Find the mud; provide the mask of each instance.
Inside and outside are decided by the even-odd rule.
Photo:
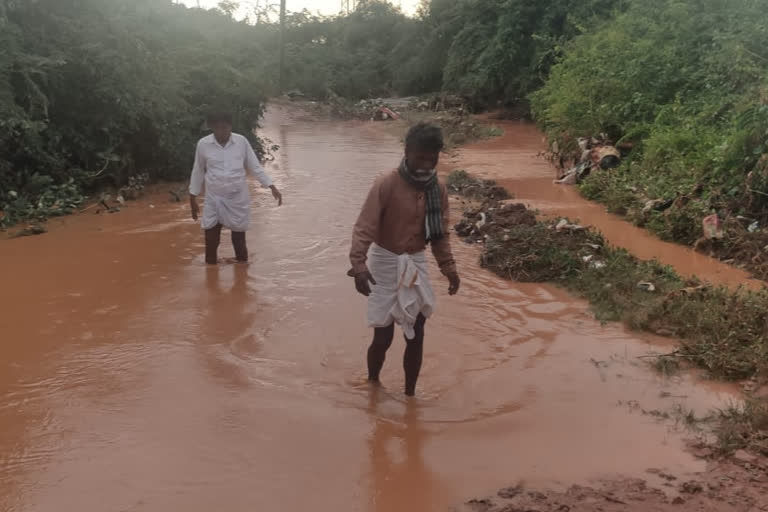
[[[383,135],[368,123],[301,122],[280,110],[272,110],[265,121],[265,134],[283,148],[269,168],[285,192],[285,206],[276,209],[269,195],[255,190],[254,222],[248,235],[251,265],[204,266],[200,228],[188,219],[187,205],[149,194],[113,215],[86,214],[52,221],[46,235],[0,241],[0,340],[0,511],[139,511],[282,510],[407,512],[440,511],[524,479],[529,485],[549,488],[587,484],[603,477],[644,478],[650,487],[663,488],[664,478],[646,472],[651,467],[690,480],[706,466],[685,448],[686,427],[642,413],[627,403],[639,403],[645,411],[683,407],[702,413],[733,401],[733,390],[688,375],[667,379],[650,372],[639,356],[670,349],[666,341],[595,323],[585,304],[548,285],[506,283],[478,267],[475,247],[454,243],[465,284],[459,296],[451,299],[436,267],[431,268],[440,301],[437,316],[428,323],[423,375],[415,402],[402,398],[401,343],[394,346],[382,376],[386,387],[374,393],[365,386],[364,356],[370,334],[364,324],[364,304],[345,275],[351,226],[374,176],[396,165],[402,153],[397,138]],[[538,147],[538,138],[520,139],[509,155],[475,152],[516,176],[526,176]],[[225,243],[220,256],[232,256]]]
[[[565,490],[537,489],[528,487],[523,483],[503,489],[493,497],[471,500],[454,510],[464,512],[560,512],[583,511],[624,512],[669,512],[673,511],[724,512],[768,511],[768,459],[754,457],[751,462],[723,461],[710,463],[706,472],[692,479],[684,480],[655,468],[650,468],[647,474],[659,477],[666,481],[661,488],[650,486],[645,479],[619,479],[601,482],[593,486],[572,485]]]

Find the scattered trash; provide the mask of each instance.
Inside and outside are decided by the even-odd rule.
[[[606,137],[602,136],[597,139],[594,138],[590,139],[582,137],[577,139],[578,144],[581,154],[574,165],[566,171],[558,176],[554,183],[566,185],[573,185],[578,183],[588,176],[593,169],[598,168],[603,170],[607,170],[615,168],[619,166],[621,162],[621,153],[616,147],[609,143]],[[552,144],[552,153],[555,155],[559,154],[559,146],[555,143]],[[562,165],[564,159],[562,154],[560,160]]]
[[[621,162],[621,154],[616,147],[609,145],[600,145],[593,148],[590,152],[589,157],[593,165],[598,166],[604,170],[615,168],[619,166]]]
[[[759,222],[757,221],[756,221],[752,223],[747,228],[749,233],[754,233],[760,230]]]
[[[702,225],[705,237],[710,240],[715,239],[721,239],[724,237],[724,233],[722,223],[718,215],[713,213],[712,215],[705,217],[702,221]]]
[[[645,291],[650,292],[655,292],[656,288],[654,284],[650,282],[639,282],[637,285],[638,288]]]
[[[480,219],[475,225],[476,229],[481,230],[484,225],[486,224],[486,213],[482,212],[480,212]]]
[[[154,209],[155,207],[155,205],[154,204],[150,204],[149,207],[150,209]]]
[[[594,259],[594,255],[586,255],[588,256],[583,256],[582,259],[585,263],[589,263],[590,262]]]
[[[522,225],[532,225],[536,223],[535,215],[522,204],[510,203],[497,208],[482,207],[478,209],[471,209],[466,211],[462,220],[454,226],[457,235],[469,243],[484,242],[489,234],[499,234],[504,233],[503,237],[509,240],[508,232],[510,228]]]
[[[578,224],[573,224],[569,223],[567,219],[561,219],[555,226],[555,230],[559,232],[566,229],[573,231],[580,231],[585,229],[584,227]]]
[[[125,204],[125,200],[123,196],[122,195],[118,195],[116,199],[117,201],[120,205],[124,205]]]
[[[647,201],[644,206],[642,210],[642,214],[647,214],[652,211],[656,211],[660,212],[668,209],[674,204],[675,198],[670,199],[656,199]]]
[[[389,120],[397,120],[401,116],[389,108],[384,106],[379,106],[374,113],[372,120],[384,121]]]
[[[590,265],[592,268],[597,269],[601,269],[605,267],[606,265],[604,262],[600,261],[593,261]]]

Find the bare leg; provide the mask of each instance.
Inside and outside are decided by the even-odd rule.
[[[248,262],[248,254],[246,242],[246,233],[233,231],[231,234],[232,242],[234,249],[237,262]]]
[[[379,376],[385,360],[387,351],[390,347],[392,343],[394,335],[394,324],[387,327],[375,329],[373,340],[368,350],[367,359],[369,373],[368,380],[372,382],[379,382]]]
[[[415,331],[414,338],[410,340],[406,338],[406,349],[404,355],[403,365],[405,373],[405,394],[408,396],[414,396],[417,382],[422,364],[423,354],[424,328],[426,319],[421,313],[417,319],[414,329]]]
[[[207,264],[215,265],[218,262],[217,253],[221,235],[222,225],[218,224],[212,228],[205,230],[205,259]]]

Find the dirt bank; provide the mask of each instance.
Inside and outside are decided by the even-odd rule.
[[[467,169],[479,177],[493,179],[506,188],[518,200],[547,215],[567,217],[596,228],[613,245],[625,248],[640,259],[658,259],[661,263],[673,266],[681,275],[697,277],[715,284],[761,288],[764,282],[752,279],[748,273],[686,247],[661,241],[643,229],[632,225],[619,217],[606,212],[604,206],[584,199],[574,187],[552,185],[555,173],[549,162],[539,155],[547,149],[540,132],[530,123],[497,121],[504,132],[502,136],[490,140],[478,142],[461,148],[454,157],[444,164],[446,171],[457,169]]]

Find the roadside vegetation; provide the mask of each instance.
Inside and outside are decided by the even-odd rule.
[[[630,3],[624,12],[569,43],[544,86],[531,96],[535,116],[560,153],[571,154],[577,151],[576,138],[604,133],[614,142],[634,148],[618,170],[593,173],[580,187],[585,196],[605,204],[611,212],[621,214],[664,239],[690,245],[753,271],[758,277],[768,278],[768,56],[765,52],[768,36],[762,17],[768,8],[765,0],[654,0]],[[713,214],[718,215],[724,229],[720,237],[705,238],[701,220]],[[657,203],[666,204],[664,208],[646,207]]]
[[[768,59],[768,34],[762,22],[768,0],[653,0],[644,3],[625,0],[427,0],[414,18],[381,0],[367,0],[349,14],[321,17],[305,11],[286,16],[284,90],[302,98],[348,106],[364,99],[412,96],[423,98],[429,107],[459,102],[464,113],[492,109],[514,117],[534,117],[562,155],[575,156],[578,138],[604,134],[631,150],[618,170],[594,172],[581,186],[582,193],[662,237],[686,244],[768,278]],[[149,181],[183,179],[188,171],[194,140],[201,135],[203,112],[219,104],[236,112],[239,131],[249,134],[263,111],[265,99],[279,93],[279,28],[273,7],[249,13],[247,20],[235,21],[240,5],[229,0],[210,10],[192,9],[170,2],[114,0],[77,2],[0,0],[0,227],[77,211],[88,193],[127,186],[130,176],[148,175]],[[494,134],[494,128],[454,126],[455,116],[442,120],[455,145]],[[701,220],[716,213],[722,228],[717,237],[705,237]]]
[[[206,110],[220,106],[236,111],[238,131],[248,135],[261,114],[271,87],[263,41],[269,36],[233,19],[221,10],[204,11],[151,0],[86,0],[77,2],[0,0],[0,229],[24,221],[43,221],[48,217],[76,212],[90,192],[128,187],[138,191],[137,181],[181,179],[188,174],[196,140],[203,134],[202,123]]]

